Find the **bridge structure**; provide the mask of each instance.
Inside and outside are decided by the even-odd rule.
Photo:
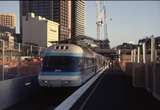
[[[131,49],[126,49],[121,48],[115,49],[110,49],[107,28],[107,17],[106,12],[105,1],[101,1],[96,1],[97,15],[96,23],[97,29],[97,38],[96,40],[86,36],[78,36],[79,40],[78,43],[82,45],[86,46],[90,48],[94,51],[106,57],[109,63],[99,70],[94,72],[97,73],[94,75],[81,86],[75,87],[59,87],[49,88],[41,87],[38,82],[38,75],[41,69],[43,51],[47,48],[44,47],[40,47],[34,44],[23,44],[12,42],[8,42],[0,39],[0,110],[105,110],[116,110],[120,109],[125,110],[160,110],[160,52],[158,48],[160,47],[160,39],[157,43],[153,37],[149,38],[140,40],[138,45]],[[52,42],[55,43],[75,43],[68,39],[60,42]],[[155,43],[158,44],[156,49]]]
[[[116,51],[118,50],[110,49],[106,49],[96,48],[92,50],[94,50],[94,51],[107,57],[111,57],[111,55],[119,53]]]
[[[129,110],[136,109],[140,110],[160,109],[160,68],[160,64],[155,59],[160,55],[155,52],[154,48],[154,44],[152,44],[152,47],[149,52],[153,52],[156,54],[150,54],[148,59],[146,55],[145,45],[142,50],[143,52],[141,56],[138,47],[132,50],[120,50],[96,48],[92,49],[96,52],[110,58],[109,61],[114,61],[99,70],[96,75],[91,78],[83,85],[79,87],[64,88],[43,88],[39,86],[37,78],[40,70],[41,60],[40,54],[42,50],[38,46],[36,50],[34,49],[37,47],[31,46],[22,51],[22,44],[18,47],[14,46],[10,47],[10,51],[2,46],[1,50],[1,75],[2,77],[0,81],[0,109],[13,110],[52,110],[91,110],[104,109],[113,110],[122,109]],[[115,55],[119,56],[115,60],[110,57]],[[5,58],[2,58],[4,54]],[[11,62],[12,64],[7,63]],[[19,51],[15,50],[18,49]],[[22,52],[24,55],[23,57]],[[12,58],[9,57],[12,56]]]

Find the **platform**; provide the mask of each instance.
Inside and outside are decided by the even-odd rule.
[[[132,81],[131,77],[125,75],[121,70],[117,69],[111,69],[107,71],[104,72],[106,72],[99,81],[100,82],[97,81],[92,88],[92,90],[89,90],[88,94],[86,93],[80,100],[82,101],[77,103],[72,109],[87,110],[160,110],[160,101],[159,101],[152,96],[152,94],[148,93],[145,89],[141,88],[134,88],[132,85]],[[95,89],[96,84],[97,86]]]

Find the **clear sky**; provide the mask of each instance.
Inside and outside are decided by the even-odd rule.
[[[107,18],[108,34],[108,36],[111,43],[111,47],[115,46],[124,42],[127,42],[132,41],[137,44],[138,40],[138,39],[143,38],[146,36],[154,35],[156,36],[160,36],[160,1],[106,1],[106,8],[108,20]],[[86,1],[86,34],[91,37],[96,38],[96,6],[95,1]],[[0,12],[12,12],[16,13],[17,19],[17,28],[16,32],[19,32],[19,6],[18,1],[0,1]],[[112,18],[112,20],[109,19]]]
[[[137,43],[140,38],[145,38],[143,37],[152,35],[159,36],[160,36],[160,1],[106,1],[106,6],[107,14],[108,20],[107,18],[108,32],[108,36],[111,43],[110,43],[112,47],[122,43],[125,42],[134,41],[132,42]],[[87,1],[86,4],[86,22],[87,20],[86,27],[86,33],[91,36],[95,37],[96,35],[96,22],[95,24],[96,16],[96,6],[95,1]],[[109,19],[112,18],[112,20]]]

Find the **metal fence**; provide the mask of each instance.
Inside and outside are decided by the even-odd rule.
[[[38,73],[40,69],[41,59],[42,54],[45,49],[44,47],[34,46],[36,45],[24,44],[14,42],[10,42],[2,40],[0,40],[0,80],[4,80],[19,77],[29,75],[38,74]]]

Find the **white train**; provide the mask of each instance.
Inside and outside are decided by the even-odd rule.
[[[97,71],[101,69],[102,67],[106,66],[107,63],[106,58],[94,52],[87,48],[78,46],[73,44],[57,44],[47,48],[44,53],[41,71],[38,77],[40,86],[54,87],[73,86],[79,86],[89,79],[90,78],[97,73]]]

